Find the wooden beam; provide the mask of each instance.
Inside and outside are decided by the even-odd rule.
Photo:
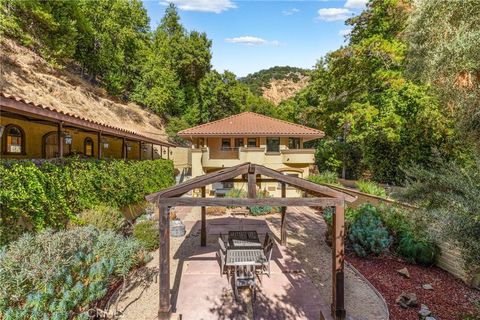
[[[207,207],[203,206],[201,208],[201,246],[205,247],[206,245],[207,240],[206,225],[206,208]],[[201,188],[201,192],[202,198],[205,198],[206,196],[206,188],[205,186]]]
[[[143,144],[140,140],[139,142],[139,160],[142,160],[142,153],[143,149],[142,151]]]
[[[170,147],[167,147],[167,159],[170,160]]]
[[[257,174],[260,174],[272,178],[276,179],[280,182],[284,182],[289,185],[311,193],[316,193],[338,198],[345,199],[345,201],[352,202],[357,198],[347,194],[339,191],[334,190],[325,186],[319,185],[304,179],[296,177],[290,176],[285,175],[279,172],[264,166],[259,165],[256,169]]]
[[[159,319],[169,319],[171,311],[170,296],[170,225],[169,227],[170,219],[167,206],[157,204],[159,211],[159,283],[159,306],[158,315]]]
[[[152,144],[151,147],[151,160],[154,160],[154,144]]]
[[[102,133],[100,130],[97,134],[97,155],[98,159],[101,159],[102,157]]]
[[[58,124],[57,131],[57,146],[58,156],[59,158],[63,158],[64,149],[63,148],[63,122],[59,122]]]
[[[250,164],[248,171],[248,198],[256,198],[256,173],[255,166],[254,164]]]
[[[346,313],[344,303],[344,256],[345,254],[344,247],[345,227],[344,204],[335,206],[335,213],[333,216],[332,237],[333,235],[332,244],[332,303],[331,307],[332,315],[336,320],[344,320],[346,317]]]
[[[191,190],[200,188],[207,185],[211,184],[215,182],[222,181],[247,173],[249,163],[245,163],[232,167],[224,169],[211,173],[201,176],[196,177],[189,180],[176,186],[169,188],[159,192],[151,194],[145,197],[147,201],[154,201],[158,197],[166,198],[178,196],[183,194]]]
[[[199,198],[181,197],[165,198],[158,198],[159,204],[166,206],[222,206],[226,207],[231,206],[302,206],[323,207],[334,206],[343,204],[343,199],[333,198],[314,198],[316,197],[308,198],[257,198],[254,199],[250,198]]]
[[[281,245],[284,246],[287,244],[287,240],[286,223],[286,207],[282,207],[281,210]],[[282,198],[285,198],[286,196],[286,185],[285,183],[281,183],[281,194]]]

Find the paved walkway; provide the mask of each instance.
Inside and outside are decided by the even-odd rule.
[[[331,298],[331,250],[324,242],[325,224],[320,215],[310,208],[287,208],[288,242],[286,248],[277,244],[273,254],[271,277],[263,276],[255,303],[240,303],[234,302],[232,289],[225,276],[221,276],[216,255],[218,234],[227,234],[229,230],[256,230],[262,239],[266,232],[274,234],[278,241],[280,221],[280,215],[276,214],[265,217],[249,217],[208,216],[207,225],[208,238],[207,247],[200,247],[200,213],[199,208],[179,208],[175,210],[178,217],[184,222],[187,229],[187,237],[171,238],[171,273],[172,299],[175,315],[182,315],[182,320],[221,319],[319,319],[321,309],[328,315]],[[156,319],[158,307],[158,251],[153,253],[153,260],[128,279],[126,294],[112,298],[110,312],[119,315],[120,319]],[[388,318],[383,302],[368,285],[347,266],[345,272],[345,291],[347,319],[362,320],[384,320]]]

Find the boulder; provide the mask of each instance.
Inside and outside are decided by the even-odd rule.
[[[398,270],[397,271],[397,272],[406,278],[410,278],[410,275],[408,270],[406,267]]]
[[[421,307],[419,311],[419,315],[423,318],[431,315],[431,311],[429,310],[428,306],[427,306],[423,304],[421,304]]]
[[[415,293],[407,293],[403,292],[397,297],[396,301],[397,305],[398,303],[402,308],[415,307],[419,304],[418,303],[417,297]]]

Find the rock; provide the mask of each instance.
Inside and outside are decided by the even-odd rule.
[[[398,304],[404,308],[413,307],[417,306],[418,302],[417,301],[417,297],[415,293],[407,293],[403,292],[397,297],[396,302]]]
[[[422,317],[426,317],[431,315],[431,311],[429,310],[428,306],[427,306],[423,304],[421,304],[421,307],[419,311],[419,315]]]
[[[396,271],[401,274],[403,276],[407,278],[410,278],[410,275],[408,270],[405,266],[405,268],[403,268]]]
[[[427,320],[435,320],[437,319],[431,316],[428,316],[424,319]]]
[[[433,288],[431,284],[423,284],[422,287],[423,289],[428,290],[433,290]]]

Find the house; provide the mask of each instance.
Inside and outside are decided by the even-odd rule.
[[[162,158],[169,159],[172,155],[174,145],[162,140],[157,139],[115,126],[109,125],[39,104],[6,94],[0,92],[0,134],[1,140],[0,159],[40,159],[59,158],[74,155],[85,157],[126,159],[133,160],[138,160]]]
[[[307,178],[311,167],[315,162],[315,149],[304,148],[304,143],[311,140],[322,138],[325,134],[319,130],[277,119],[251,112],[246,112],[190,128],[179,132],[178,136],[191,141],[192,147],[190,151],[191,175],[195,177],[226,167],[230,167],[247,162],[263,165],[272,169],[280,171],[287,175],[303,178]],[[232,188],[241,189],[247,188],[242,183],[231,181],[214,184],[209,191],[209,195],[222,196]],[[273,196],[280,196],[282,186],[272,182],[265,182],[258,186]],[[287,188],[287,196],[300,196],[297,190]]]

